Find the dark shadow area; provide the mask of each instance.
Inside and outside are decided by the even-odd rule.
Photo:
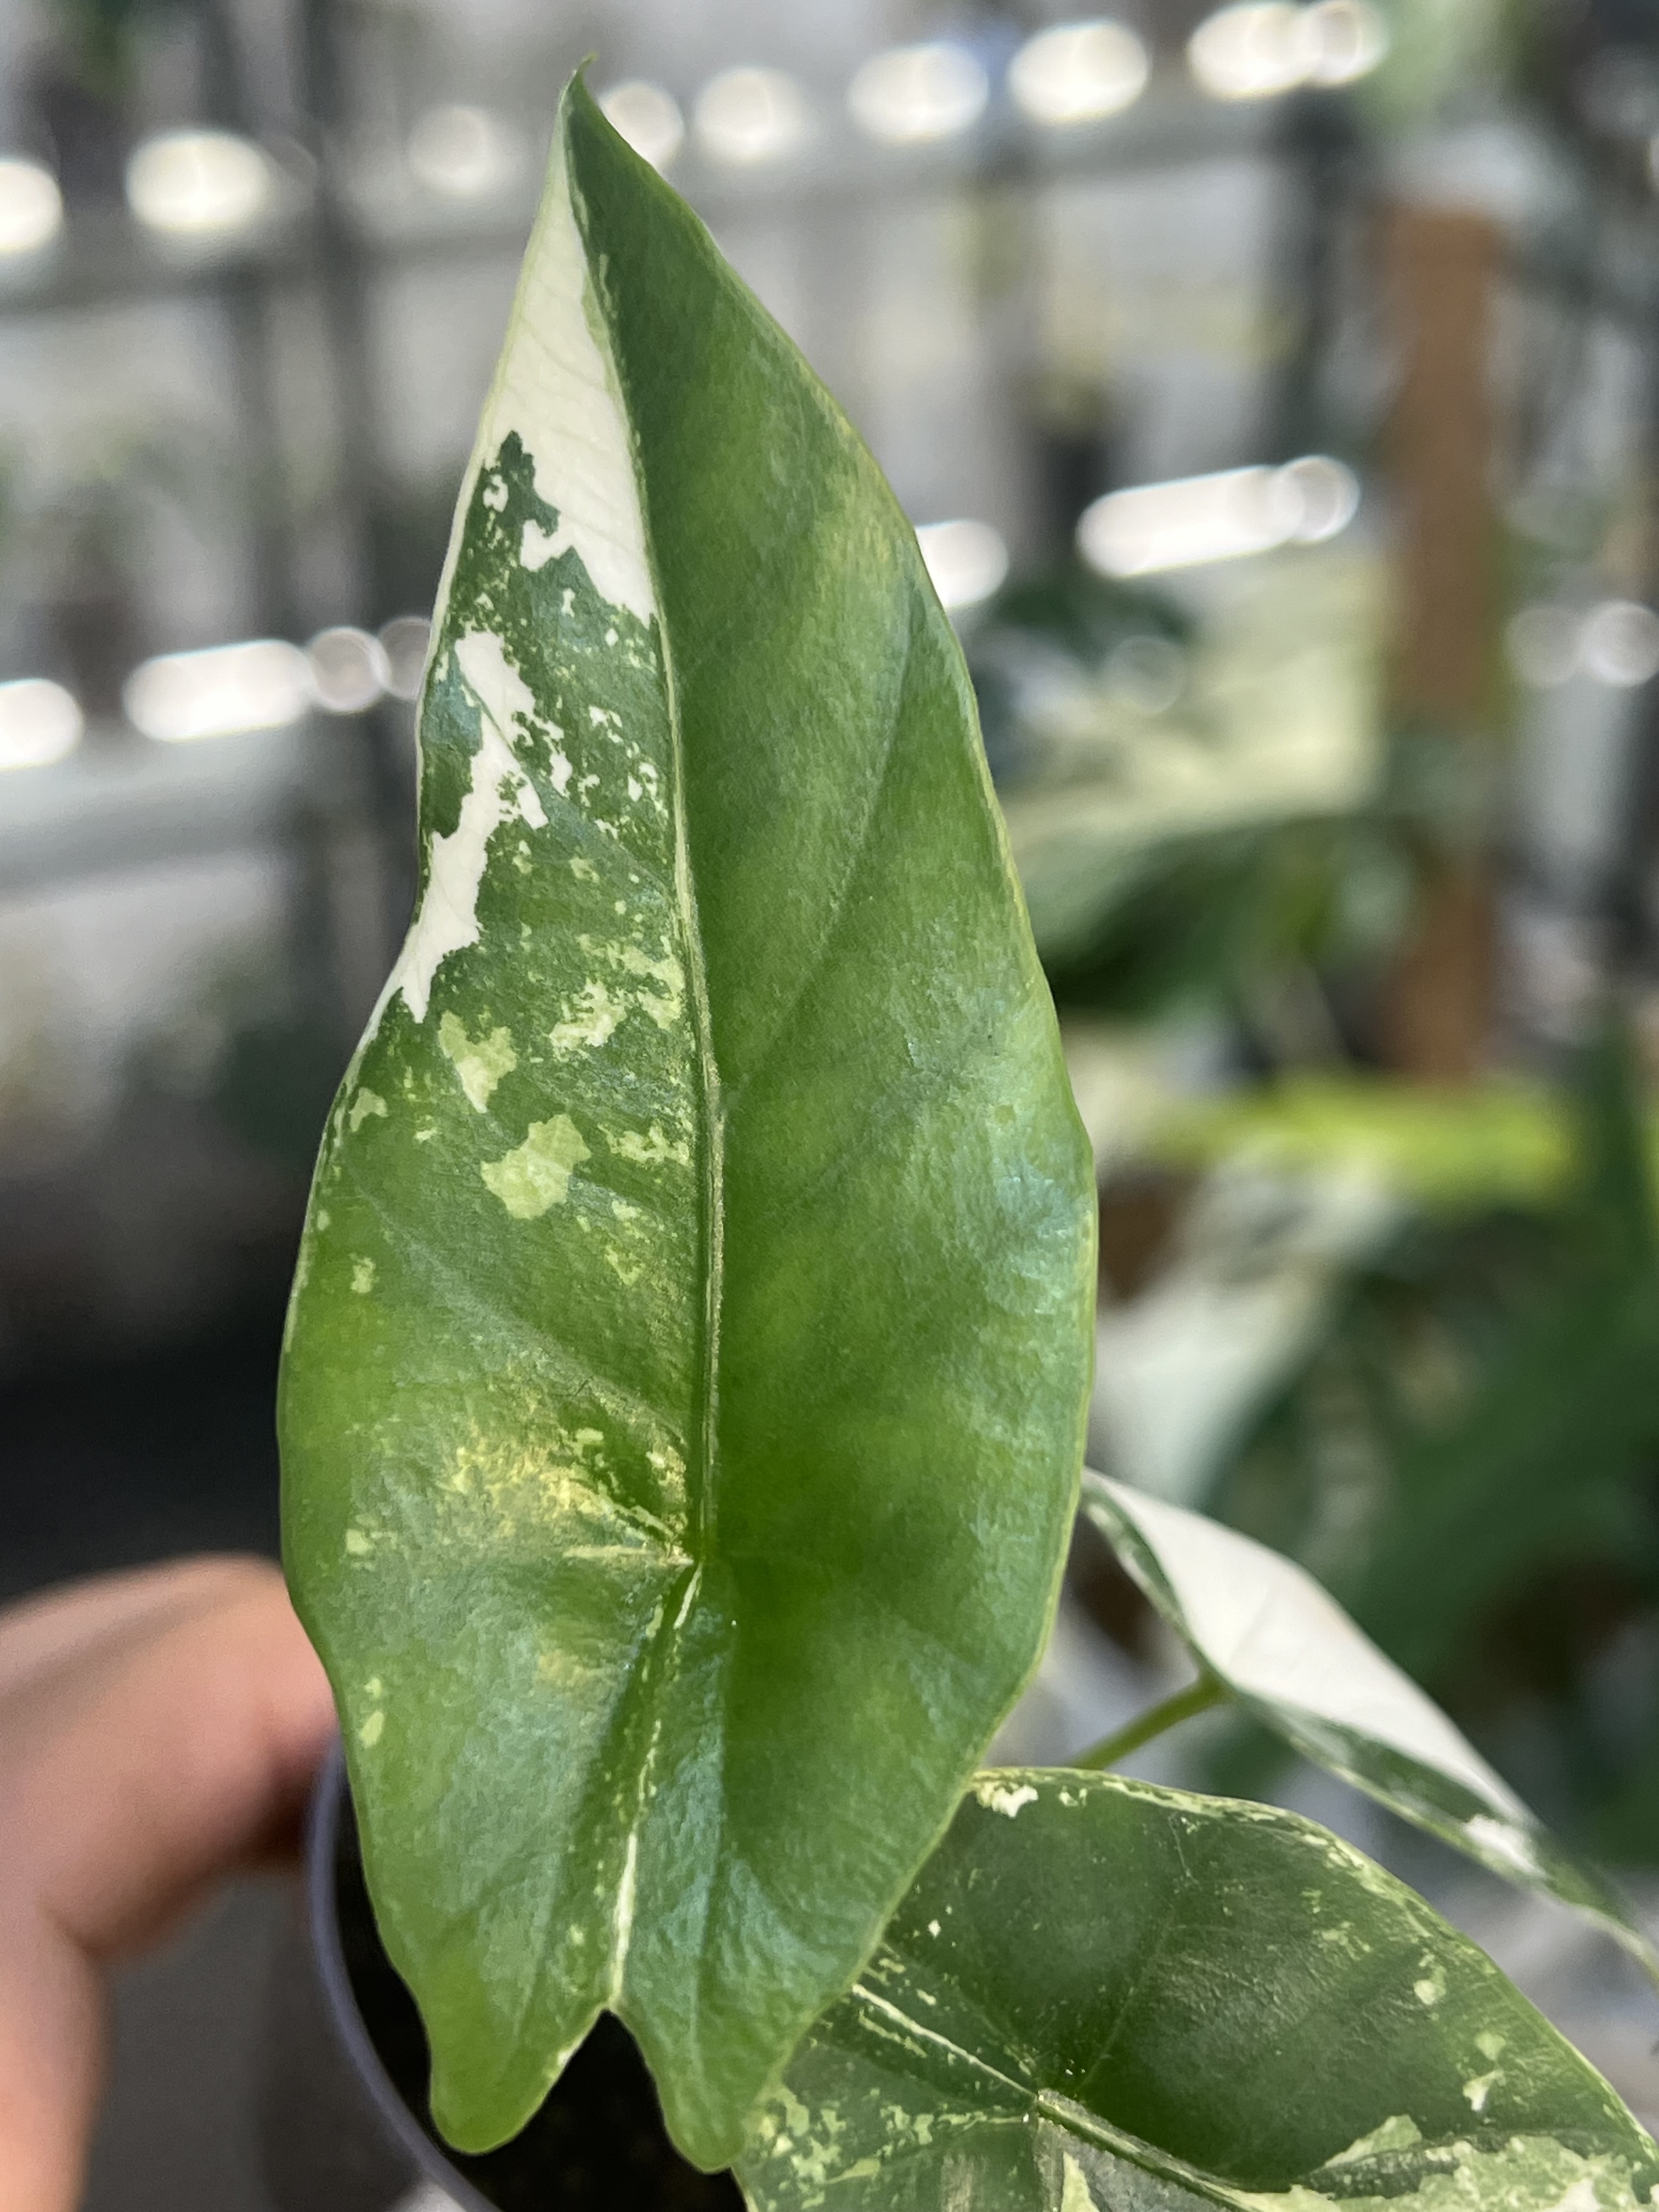
[[[427,2112],[428,2046],[415,2002],[382,1949],[364,1883],[356,1828],[348,1802],[343,1808],[335,1861],[343,1948],[354,1994],[372,2040],[395,2085],[446,2157],[501,2212],[608,2212],[624,2205],[632,2212],[742,2212],[742,2194],[729,2173],[703,2174],[679,2157],[667,2136],[654,2088],[636,2045],[619,2021],[603,2014],[532,2122],[512,2142],[482,2157],[465,2157],[443,2146]]]
[[[278,1492],[273,1405],[281,1328],[280,1309],[265,1309],[191,1343],[111,1358],[42,1367],[0,1387],[0,1601],[79,1576],[204,1550],[250,1550],[274,1557],[278,1550]]]

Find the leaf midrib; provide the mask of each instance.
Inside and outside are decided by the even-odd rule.
[[[574,173],[568,134],[565,147],[566,176],[582,242],[586,279],[592,286],[624,421],[647,576],[650,580],[666,710],[674,849],[674,898],[685,951],[686,997],[692,1019],[698,1115],[699,1243],[703,1294],[696,1379],[686,1447],[690,1519],[685,1546],[696,1563],[690,1589],[695,1592],[714,1540],[720,1315],[724,1267],[724,1125],[720,1073],[714,1050],[707,968],[687,820],[684,734],[674,649],[635,428],[635,414],[606,293],[604,263],[591,250],[586,201]],[[649,1737],[626,1844],[629,1867],[635,1863],[660,1733],[659,1723]],[[619,1888],[613,1924],[612,1987],[616,1998],[622,1995],[631,1932],[632,1899]],[[684,1603],[659,1633],[677,1643],[691,1606]]]
[[[1111,2122],[1048,2084],[1021,2081],[886,1998],[879,1998],[860,1983],[851,1991],[854,2000],[883,2011],[921,2038],[933,2043],[970,2068],[1019,2093],[1035,2118],[1060,2129],[1076,2139],[1218,2205],[1236,2209],[1252,2203],[1252,2196]],[[986,2114],[987,2124],[1004,2124],[1000,2115]]]
[[[1170,2153],[1117,2126],[1045,2082],[1022,2080],[920,2019],[910,2011],[860,1981],[849,1993],[855,2005],[882,2014],[975,2072],[1016,2093],[1036,2118],[1060,2128],[1079,2140],[1221,2206],[1237,2207],[1246,2201],[1243,2193]],[[994,2125],[998,2116],[986,2115]]]

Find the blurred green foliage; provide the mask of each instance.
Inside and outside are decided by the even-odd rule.
[[[1539,1083],[1505,1079],[1458,1091],[1412,1085],[1352,1072],[1291,1075],[1267,1086],[1170,1102],[1149,1142],[1152,1158],[1161,1165],[1192,1170],[1243,1152],[1273,1166],[1315,1170],[1348,1162],[1375,1170],[1390,1187],[1429,1209],[1467,1216],[1474,1207],[1547,1204],[1570,1185],[1576,1169],[1575,1116],[1561,1094]],[[1659,1126],[1650,1125],[1646,1138],[1650,1154],[1659,1149]]]
[[[1001,594],[968,641],[993,757],[1015,822],[1032,794],[1078,831],[1025,841],[1029,891],[1045,966],[1060,1006],[1127,1039],[1197,1014],[1223,1042],[1219,1065],[1236,1087],[1201,1096],[1170,1091],[1131,1150],[1174,1191],[1204,1189],[1209,1171],[1245,1158],[1295,1178],[1363,1168],[1400,1201],[1398,1224],[1380,1245],[1334,1269],[1316,1326],[1272,1380],[1196,1504],[1304,1562],[1453,1713],[1545,1816],[1623,1861],[1659,1862],[1659,1137],[1630,1036],[1615,1023],[1565,1067],[1441,1091],[1407,1085],[1376,1065],[1376,1008],[1429,884],[1446,864],[1493,851],[1503,817],[1504,750],[1401,721],[1379,733],[1374,776],[1347,806],[1250,813],[1251,745],[1209,756],[1238,787],[1214,786],[1213,820],[1140,834],[1135,774],[1163,748],[1201,756],[1204,713],[1242,696],[1224,681],[1139,719],[1111,702],[1112,657],[1137,639],[1164,641],[1200,672],[1214,644],[1172,599],[1066,568]],[[1216,1747],[1210,1779],[1224,1790],[1260,1790],[1283,1753],[1238,1726]],[[1053,701],[1066,683],[1106,705],[1055,742]]]
[[[1205,1503],[1222,1517],[1303,1559],[1330,1585],[1381,1645],[1439,1695],[1542,1808],[1620,1857],[1659,1860],[1659,1646],[1650,1627],[1659,1594],[1659,1220],[1655,1209],[1655,1136],[1629,1040],[1614,1028],[1583,1053],[1561,1105],[1518,1091],[1442,1099],[1368,1097],[1347,1128],[1335,1087],[1295,1099],[1284,1127],[1304,1158],[1382,1139],[1403,1183],[1431,1201],[1345,1284],[1301,1365],[1264,1407]],[[1237,1781],[1237,1747],[1224,1756],[1224,1779]]]

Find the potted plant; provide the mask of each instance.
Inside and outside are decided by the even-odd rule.
[[[422,892],[413,927],[329,1121],[296,1275],[281,1392],[285,1547],[295,1600],[332,1677],[379,1936],[423,2020],[435,2130],[472,2155],[516,2138],[604,2014],[637,2043],[678,2152],[765,2207],[1255,2205],[1340,2198],[1574,2212],[1645,2202],[1659,2159],[1613,2093],[1474,1949],[1401,1886],[1327,1832],[1278,1809],[1149,1787],[1103,1771],[1127,1739],[1068,1771],[975,1771],[1043,1645],[1078,1496],[1095,1285],[1093,1175],[985,772],[963,665],[904,520],[856,435],[680,201],[609,127],[578,80],[562,103],[547,189],[451,540],[421,709]],[[1642,1947],[1617,1898],[1553,1844],[1454,1730],[1297,1570],[1233,1534],[1091,1476],[1083,1503],[1199,1660],[1197,1684],[1139,1733],[1231,1696],[1329,1767],[1518,1880],[1574,1899]]]

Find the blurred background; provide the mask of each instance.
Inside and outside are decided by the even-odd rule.
[[[1265,1538],[1313,1567],[1549,1820],[1659,1894],[1659,0],[1122,0],[1109,16],[1009,0],[5,0],[0,6],[0,1595],[189,1547],[276,1541],[271,1388],[285,1289],[321,1116],[406,921],[412,891],[413,697],[450,514],[527,233],[557,89],[582,56],[616,125],[690,199],[863,430],[911,516],[974,672],[989,754],[1100,1167],[1103,1260],[1093,1462]],[[262,2205],[236,2129],[263,1905],[237,1908],[133,1984],[95,2205]],[[1305,1802],[1435,1891],[1557,2013],[1651,2121],[1659,2012],[1597,1948],[1286,1771],[1236,1728],[1203,1723],[1145,1769]],[[1046,1670],[1007,1740],[1023,1756],[1063,1757],[1174,1678],[1177,1663],[1104,1556],[1081,1547]]]

